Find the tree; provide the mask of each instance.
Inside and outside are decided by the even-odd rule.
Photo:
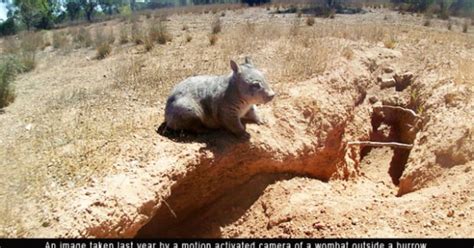
[[[20,19],[25,25],[27,30],[31,30],[32,27],[41,28],[52,28],[54,21],[54,13],[58,8],[58,2],[55,0],[14,0],[13,4],[17,7],[16,8],[14,15]]]
[[[118,8],[118,7],[121,3],[121,1],[115,0],[99,0],[99,4],[103,11],[108,14],[111,15],[115,12],[113,11],[117,12]]]
[[[77,1],[79,0],[67,0],[67,2],[65,4],[66,11],[71,21],[73,21],[78,18],[81,10],[81,4]]]
[[[39,14],[39,7],[38,2],[40,1],[34,0],[14,0],[14,4],[17,8],[15,12],[15,16],[17,16],[26,27],[27,30],[30,30],[33,26],[36,21],[37,21]]]
[[[93,15],[95,11],[95,6],[96,8],[97,4],[95,0],[80,0],[81,7],[82,7],[85,13],[86,17],[89,22],[92,22]]]

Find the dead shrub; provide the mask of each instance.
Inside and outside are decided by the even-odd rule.
[[[351,60],[353,58],[354,54],[353,50],[349,47],[347,46],[343,48],[342,52],[342,56],[349,60]]]
[[[466,19],[463,24],[463,28],[462,29],[463,33],[467,33],[468,31],[469,23],[470,22]]]
[[[299,19],[295,19],[290,27],[289,33],[290,35],[290,37],[294,37],[299,35],[300,31],[300,23]]]
[[[394,49],[397,45],[398,43],[397,39],[393,36],[389,36],[391,37],[387,37],[383,42],[385,47],[390,49]]]
[[[172,37],[170,33],[169,33],[165,24],[163,21],[159,21],[156,23],[151,23],[149,27],[148,34],[149,39],[160,44],[166,44],[167,42],[172,40]]]
[[[52,40],[52,44],[55,49],[58,49],[66,47],[68,44],[68,39],[65,32],[61,31],[56,31],[58,32],[53,32]]]
[[[17,55],[20,62],[19,62],[22,66],[22,71],[25,72],[30,71],[34,69],[36,65],[36,52],[38,48],[42,47],[44,42],[43,37],[40,33],[31,32],[27,32],[19,35],[20,43],[20,50]]]
[[[153,40],[149,37],[147,37],[144,41],[144,47],[147,52],[152,50],[154,48],[154,44],[155,44]]]
[[[216,34],[211,34],[208,36],[210,45],[212,46],[216,44],[218,40],[218,35]]]
[[[214,34],[220,33],[222,29],[222,23],[220,18],[218,17],[217,16],[211,24],[211,33]]]
[[[111,53],[112,49],[111,43],[112,45],[115,39],[113,36],[113,32],[112,31],[107,33],[102,29],[97,28],[96,31],[95,44],[97,53],[96,54],[96,58],[99,59],[104,59]]]
[[[424,21],[423,26],[426,26],[427,27],[431,25],[431,18],[425,18]]]
[[[79,47],[88,47],[92,46],[93,42],[91,34],[89,30],[83,27],[79,27],[81,28],[76,29],[74,33],[73,34],[73,40],[77,45]]]
[[[111,53],[112,49],[111,45],[109,43],[105,42],[106,43],[100,43],[100,44],[96,46],[96,52],[97,50],[96,58],[100,60],[105,58]]]
[[[190,34],[186,34],[185,40],[187,41],[185,42],[190,42],[192,40],[192,36]]]
[[[145,38],[142,30],[142,26],[137,22],[132,22],[131,31],[131,36],[132,40],[136,45],[143,44],[144,42],[144,38]]]
[[[306,23],[308,26],[313,26],[315,23],[315,18],[313,16],[309,16],[308,18],[307,16]]]
[[[126,25],[122,25],[120,29],[119,39],[119,43],[121,44],[125,44],[129,42],[128,32],[127,27]]]

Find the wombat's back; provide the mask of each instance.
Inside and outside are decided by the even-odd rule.
[[[218,104],[217,103],[224,93],[228,84],[225,79],[225,77],[217,76],[201,75],[203,76],[196,76],[185,79],[176,85],[168,98],[165,110],[165,119],[167,126],[173,129],[196,129],[201,124],[208,128],[215,128],[219,127],[219,123],[217,119]]]

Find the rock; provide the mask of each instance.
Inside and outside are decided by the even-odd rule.
[[[453,217],[454,215],[454,210],[449,210],[447,214],[447,217]]]
[[[379,99],[375,96],[371,96],[369,99],[369,102],[372,104],[376,103],[378,100]]]
[[[391,73],[395,70],[393,68],[386,66],[388,67],[384,67],[383,70],[384,73]]]
[[[381,89],[389,88],[391,87],[395,87],[396,85],[396,80],[393,78],[384,78],[386,79],[382,79],[380,86]]]

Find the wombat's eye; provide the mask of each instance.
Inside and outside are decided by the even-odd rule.
[[[258,82],[254,83],[250,86],[254,89],[260,89],[261,88],[261,84]]]

